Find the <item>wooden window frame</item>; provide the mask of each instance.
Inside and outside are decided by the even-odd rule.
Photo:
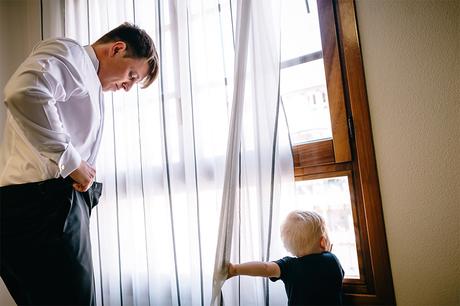
[[[354,221],[360,274],[360,279],[345,279],[344,283],[345,303],[355,305],[396,305],[383,217],[382,207],[369,112],[354,0],[317,0],[322,40],[324,62],[331,117],[332,139],[297,145],[293,146],[295,180],[301,180],[323,178],[338,176],[347,176],[349,182],[353,217]]]

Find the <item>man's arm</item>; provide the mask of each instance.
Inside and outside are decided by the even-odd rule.
[[[40,153],[56,163],[60,171],[62,177],[70,176],[76,183],[72,186],[78,191],[86,191],[91,185],[95,176],[95,169],[85,161],[81,159],[80,155],[72,145],[71,141],[71,137],[64,128],[63,124],[56,107],[57,99],[52,93],[53,91],[60,92],[64,95],[62,86],[55,81],[52,85],[45,83],[46,75],[48,81],[53,78],[47,72],[43,72],[37,76],[28,71],[24,71],[20,76],[16,76],[12,82],[5,90],[7,94],[5,101],[11,114],[23,129],[23,133],[30,142]],[[54,88],[61,88],[61,90],[51,90]]]
[[[72,71],[61,61],[57,60],[52,56],[45,58],[42,53],[53,54],[59,54],[61,49],[58,43],[49,42],[45,45],[41,44],[38,48],[44,49],[37,51],[35,55],[30,57],[19,67],[17,72],[12,76],[5,88],[5,102],[11,114],[28,140],[40,154],[48,158],[56,164],[62,177],[70,176],[75,181],[74,188],[79,191],[86,191],[94,181],[95,171],[94,167],[81,159],[80,153],[74,148],[71,140],[72,136],[65,128],[57,107],[57,103],[67,103],[67,91],[74,96],[83,95],[85,91],[80,82],[80,75],[68,75],[63,72]]]
[[[27,139],[35,148],[39,153],[54,162],[58,167],[62,177],[66,177],[80,166],[81,162],[81,157],[79,153],[73,146],[71,140],[71,136],[65,128],[56,105],[60,101],[65,100],[65,91],[63,86],[55,77],[45,70],[38,72],[30,68],[26,65],[19,68],[20,73],[16,72],[9,81],[5,88],[5,102],[12,116]]]
[[[281,272],[279,266],[274,262],[246,262],[248,263],[236,264],[229,263],[228,270],[228,274],[227,278],[230,278],[234,276],[241,275],[255,276],[268,277],[280,277]]]

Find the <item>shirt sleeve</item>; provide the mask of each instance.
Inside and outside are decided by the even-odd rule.
[[[279,267],[280,269],[280,277],[270,277],[269,279],[273,282],[285,278],[286,271],[287,267],[290,257],[284,257],[284,258],[274,261]]]
[[[5,102],[10,112],[28,140],[37,150],[42,155],[56,163],[62,177],[66,177],[80,165],[81,159],[80,155],[71,142],[71,137],[64,127],[57,108],[56,103],[65,101],[66,93],[63,77],[65,73],[65,67],[56,59],[50,58],[28,63],[27,62],[19,68],[10,80],[5,88]],[[70,90],[75,91],[71,86]]]
[[[343,280],[345,275],[345,271],[343,269],[339,260],[335,255],[335,254],[328,252],[325,254],[329,254],[334,260],[340,272],[341,278],[342,282]]]

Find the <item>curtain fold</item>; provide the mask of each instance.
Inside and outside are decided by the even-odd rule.
[[[248,51],[249,31],[250,20],[251,0],[237,2],[236,40],[234,72],[233,104],[231,114],[226,157],[225,176],[222,197],[219,228],[216,250],[216,256],[214,264],[213,283],[211,305],[222,305],[222,299],[221,290],[227,276],[226,267],[230,261],[230,257],[232,249],[232,240],[234,231],[235,209],[239,202],[238,197],[240,190],[240,175],[241,169],[240,156],[241,137],[243,112],[245,99],[246,72]]]
[[[222,267],[227,261],[270,260],[285,254],[279,239],[279,222],[289,209],[293,188],[293,165],[284,116],[277,121],[279,70],[279,0],[226,1],[216,0],[61,0],[59,6],[43,5],[43,14],[48,21],[47,36],[67,36],[87,45],[126,20],[137,24],[152,36],[160,53],[160,79],[146,89],[134,88],[128,93],[105,93],[106,113],[103,139],[97,162],[97,178],[104,183],[103,196],[91,218],[91,235],[98,305],[210,305],[212,297],[214,266]],[[280,283],[269,284],[258,278],[235,278],[224,283],[221,277],[220,282],[225,303],[229,305],[253,305],[286,303],[284,289]],[[233,227],[220,222],[225,189],[233,195],[234,210],[227,216],[234,221]],[[228,251],[224,261],[216,256],[219,227],[234,233],[224,245]],[[230,184],[228,173],[230,167],[227,163],[231,150],[236,171]],[[246,48],[239,43],[240,31],[246,31]],[[239,132],[231,122],[238,117],[241,121]],[[230,145],[229,135],[237,133],[234,138],[239,144]]]

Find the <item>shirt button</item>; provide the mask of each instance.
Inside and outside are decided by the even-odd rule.
[[[60,167],[61,170],[64,170],[65,168],[64,164],[63,166],[62,164]]]

